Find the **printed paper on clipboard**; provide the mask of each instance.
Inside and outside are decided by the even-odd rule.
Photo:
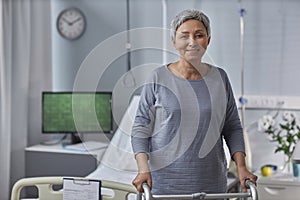
[[[81,200],[85,199],[92,200],[101,200],[101,181],[99,180],[79,179],[71,178],[64,178],[63,181],[63,200]]]

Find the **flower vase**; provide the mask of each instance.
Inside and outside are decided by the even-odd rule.
[[[283,166],[282,167],[282,172],[285,173],[291,174],[292,172],[292,168],[293,170],[292,165],[291,158],[289,157],[285,157]]]

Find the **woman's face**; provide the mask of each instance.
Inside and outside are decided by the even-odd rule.
[[[201,61],[201,59],[205,52],[210,41],[210,37],[208,35],[205,27],[201,21],[195,20],[192,19],[185,22],[177,29],[175,39],[173,40],[173,44],[174,46],[178,51],[182,59],[184,59],[189,62],[196,61]]]

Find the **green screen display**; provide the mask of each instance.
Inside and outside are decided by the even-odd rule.
[[[112,133],[112,122],[111,99],[112,94],[109,92],[95,92],[91,93],[87,92],[79,92],[75,93],[69,92],[44,92],[42,99],[42,131],[45,133],[72,133],[97,132]]]

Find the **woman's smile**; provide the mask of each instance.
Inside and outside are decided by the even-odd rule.
[[[207,34],[207,32],[205,27],[202,22],[201,22],[197,20],[189,20],[185,22],[184,22],[177,30],[175,38],[173,42],[174,46],[178,50],[180,55],[182,59],[189,61],[195,61],[195,59],[199,61],[201,61],[202,56],[203,56],[208,45],[210,40],[210,38]]]

